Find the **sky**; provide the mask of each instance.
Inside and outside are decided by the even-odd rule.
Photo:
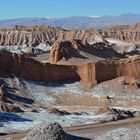
[[[140,0],[0,0],[0,19],[7,19],[20,18],[25,17],[23,18],[30,17],[54,17],[61,18],[59,17],[79,16],[94,16],[113,15],[118,15],[127,13],[131,13],[140,14]]]

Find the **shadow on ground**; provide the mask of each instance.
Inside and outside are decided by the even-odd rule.
[[[20,122],[26,122],[24,121],[32,122],[32,120],[27,119],[23,118],[20,116],[14,113],[4,112],[0,112],[0,127],[1,127],[5,126],[3,125],[11,121]]]

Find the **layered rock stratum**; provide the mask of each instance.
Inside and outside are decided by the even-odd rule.
[[[0,109],[2,118],[12,121],[20,121],[20,123],[26,121],[30,124],[34,124],[42,120],[48,121],[55,120],[59,121],[65,125],[72,125],[72,123],[78,123],[97,122],[101,122],[117,120],[138,116],[140,115],[139,107],[140,73],[140,61],[139,28],[139,24],[132,26],[114,26],[107,29],[99,30],[95,29],[85,30],[67,30],[46,26],[18,26],[0,29]],[[54,126],[48,126],[46,132],[46,125],[44,126],[45,132],[51,138],[49,129],[58,128],[63,132],[61,128],[58,124],[54,124]],[[39,134],[32,133],[29,137],[38,136],[45,136],[44,131]],[[94,115],[100,115],[104,115],[95,120]],[[2,123],[2,127],[5,127],[5,119]],[[7,128],[3,129],[0,129],[0,132],[4,132]],[[60,132],[57,137],[61,136]],[[129,108],[130,105],[133,108]]]
[[[0,45],[11,46],[24,46],[22,45],[29,46],[38,46],[40,43],[49,44],[47,43],[52,44],[56,41],[71,40],[73,39],[80,40],[84,43],[89,42],[87,43],[91,43],[95,41],[95,35],[97,35],[101,36],[105,38],[111,38],[123,41],[130,42],[134,42],[139,43],[140,38],[139,37],[140,32],[140,27],[139,23],[137,24],[132,26],[126,25],[120,26],[122,25],[115,25],[106,29],[100,30],[94,29],[88,30],[65,30],[61,28],[59,28],[47,26],[39,25],[41,26],[18,26],[6,28],[1,28],[0,31]]]
[[[131,26],[127,25],[118,25],[110,27],[106,30],[103,31],[102,34],[104,36],[107,38],[111,38],[124,41],[130,42],[134,42],[139,43],[140,39],[140,24],[138,23],[136,24]]]
[[[88,83],[93,86],[95,83],[99,83],[119,77],[124,76],[133,77],[139,80],[140,76],[140,72],[139,74],[140,68],[140,56],[136,57],[121,59],[115,59],[103,60],[93,63],[89,63],[84,65],[78,66],[59,65],[55,64],[43,63],[36,60],[25,55],[14,54],[5,52],[7,53],[4,53],[0,54],[0,72],[10,72],[14,73],[19,74],[19,75],[31,80],[44,81],[48,82],[53,81],[77,80],[81,80],[83,83],[88,84]]]

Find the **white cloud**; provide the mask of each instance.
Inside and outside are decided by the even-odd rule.
[[[100,18],[102,16],[94,15],[89,16],[92,18]]]

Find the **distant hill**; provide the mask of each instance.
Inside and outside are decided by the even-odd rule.
[[[52,26],[56,26],[69,29],[77,29],[94,28],[100,28],[112,25],[117,25],[124,24],[122,25],[130,24],[134,24],[138,22],[140,22],[140,14],[122,14],[124,15],[114,16],[110,16],[92,17],[81,17],[73,16],[75,17],[57,18],[22,18],[16,19],[4,20],[0,20],[0,26],[5,26],[22,25],[35,25],[46,24]]]

